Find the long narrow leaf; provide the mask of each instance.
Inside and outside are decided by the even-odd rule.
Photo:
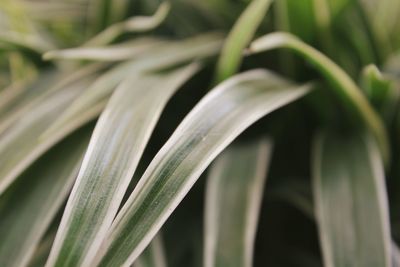
[[[391,267],[391,245],[388,206],[386,196],[383,164],[381,160],[379,150],[375,144],[374,139],[360,134],[352,134],[348,136],[342,136],[323,134],[317,139],[315,147],[313,173],[313,185],[315,204],[315,208],[325,266],[382,266]]]
[[[30,110],[36,106],[43,105],[42,102],[56,91],[72,85],[77,82],[83,79],[94,76],[96,72],[100,71],[106,65],[98,63],[99,64],[92,64],[71,72],[62,73],[55,71],[44,72],[42,75],[37,78],[33,84],[21,88],[18,93],[10,97],[5,96],[6,100],[0,102],[0,133],[2,132],[18,119],[24,116],[24,114],[32,112]]]
[[[125,21],[114,24],[109,27],[97,35],[86,43],[85,46],[99,46],[106,45],[110,43],[114,40],[120,35],[127,32],[139,32],[148,31],[155,28],[164,21],[169,12],[170,8],[170,2],[163,2],[153,16],[148,17],[146,16],[141,16],[130,18]]]
[[[33,162],[57,142],[76,128],[67,126],[64,128],[68,131],[59,131],[49,138],[43,141],[39,140],[40,135],[50,126],[69,104],[77,97],[78,97],[87,85],[87,81],[85,79],[77,84],[69,86],[50,94],[39,103],[25,112],[23,116],[14,121],[12,125],[1,134],[0,143],[0,194]]]
[[[357,114],[371,130],[378,142],[385,163],[387,163],[390,157],[390,149],[386,130],[380,118],[370,105],[367,100],[358,87],[354,82],[343,70],[327,57],[312,47],[303,42],[291,34],[283,33],[278,32],[266,35],[254,41],[250,46],[249,52],[250,51],[254,53],[279,48],[288,48],[294,51],[312,63],[316,68],[332,85],[338,95],[343,98],[344,102],[351,108],[356,111]]]
[[[305,95],[310,89],[310,85],[300,86],[292,84],[268,72],[260,70],[255,70],[241,74],[223,83],[208,94],[187,116],[150,164],[126,203],[121,210],[108,233],[107,239],[103,242],[102,247],[91,266],[129,266],[140,254],[210,163],[229,143],[250,125],[263,116]]]
[[[98,248],[117,211],[152,131],[162,111],[168,100],[179,87],[198,70],[197,65],[192,65],[168,74],[162,75],[135,76],[127,78],[119,87],[103,112],[95,129],[76,182],[68,202],[48,261],[46,266],[86,266],[85,260],[91,259]]]
[[[218,62],[216,78],[218,82],[222,81],[235,73],[238,69],[242,60],[243,51],[250,42],[254,35],[259,25],[263,19],[272,1],[273,0],[254,0],[249,5],[242,15],[240,16],[229,35],[222,50],[220,58]]]
[[[111,46],[101,47],[83,47],[70,49],[50,51],[44,54],[43,57],[46,60],[62,59],[75,60],[84,60],[107,61],[114,61],[125,60],[130,59],[136,57],[141,54],[152,49],[156,49],[156,47],[162,44],[162,41],[154,38],[143,38],[137,40],[121,44]]]
[[[25,172],[22,177],[7,190],[0,198],[0,234],[1,238],[0,249],[0,266],[26,266],[41,238],[45,232],[59,208],[66,198],[69,191],[77,175],[81,160],[89,140],[91,129],[87,129],[83,134],[81,131],[79,136],[73,136],[52,150]]]
[[[257,226],[263,191],[270,156],[272,148],[271,142],[265,139],[261,139],[256,142],[239,146],[231,146],[219,156],[212,166],[207,182],[206,195],[205,220],[204,263],[204,267],[211,267],[215,266],[220,267],[251,267],[253,260],[253,251]]]
[[[14,114],[19,112],[22,108],[27,106],[35,100],[45,94],[55,84],[56,80],[60,78],[60,74],[54,71],[45,71],[34,80],[28,83],[16,86],[6,89],[7,91],[5,91],[0,94],[1,98],[0,103],[0,133],[4,129],[9,122],[4,121],[10,121],[10,117],[16,116]],[[13,92],[6,92],[11,90]]]
[[[222,42],[221,36],[217,34],[206,34],[190,38],[180,42],[170,43],[159,49],[146,53],[141,57],[137,59],[123,63],[113,68],[101,76],[86,90],[84,94],[75,101],[51,127],[44,135],[49,136],[67,121],[78,116],[87,109],[108,99],[117,86],[125,77],[142,72],[150,72],[159,69],[171,67],[197,59],[202,59],[217,54],[221,46]]]

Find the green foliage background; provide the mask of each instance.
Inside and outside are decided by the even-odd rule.
[[[168,2],[152,0],[1,0],[0,8],[0,266],[201,266],[399,266],[400,218],[399,118],[400,68],[400,2],[396,0],[172,0]]]

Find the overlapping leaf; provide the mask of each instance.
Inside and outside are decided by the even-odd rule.
[[[107,237],[91,266],[129,266],[140,254],[190,189],[205,169],[218,154],[236,137],[250,125],[263,116],[305,95],[310,89],[310,85],[299,86],[286,81],[275,75],[261,70],[255,70],[238,75],[220,85],[203,98],[198,104],[187,116],[150,164],[126,203],[121,210],[108,233]]]
[[[33,162],[41,155],[53,145],[64,137],[79,125],[64,125],[63,129],[57,132],[49,138],[43,141],[39,140],[40,135],[50,126],[63,111],[75,98],[79,96],[87,85],[88,80],[83,80],[64,88],[53,92],[44,97],[37,105],[33,105],[24,112],[24,116],[18,117],[5,131],[1,133],[0,146],[0,179],[0,194]],[[80,120],[84,117],[76,118],[76,120]]]
[[[0,234],[1,238],[0,249],[0,266],[26,266],[30,259],[35,249],[59,208],[66,198],[69,191],[76,177],[80,164],[82,158],[90,137],[91,128],[81,132],[79,136],[73,136],[52,150],[25,172],[0,198]]]
[[[288,48],[302,56],[316,67],[316,68],[327,80],[338,95],[343,101],[370,129],[377,140],[384,160],[387,163],[390,157],[390,148],[387,133],[383,123],[380,118],[371,106],[359,88],[349,76],[337,65],[327,57],[317,50],[303,42],[291,34],[278,32],[266,35],[254,41],[250,46],[249,52],[254,53],[279,48]]]
[[[88,262],[98,248],[116,213],[150,136],[161,113],[168,100],[181,85],[194,74],[197,69],[196,65],[189,66],[166,74],[152,75],[135,75],[127,78],[117,89],[100,118],[95,129],[76,182],[68,202],[48,261],[46,266],[89,266]]]
[[[75,101],[51,127],[45,134],[50,135],[62,125],[66,122],[78,116],[83,112],[91,107],[107,100],[118,84],[126,77],[130,75],[149,72],[178,65],[196,59],[202,59],[217,54],[222,44],[222,40],[220,34],[205,34],[178,42],[174,42],[165,45],[154,51],[150,51],[139,58],[126,62],[114,67],[110,70],[101,76],[86,90],[84,94]]]
[[[155,38],[141,38],[136,40],[120,44],[103,47],[85,47],[61,50],[50,51],[44,54],[43,58],[46,60],[62,59],[75,60],[83,60],[106,61],[115,61],[126,60],[134,58],[147,51],[154,49],[163,44],[162,40],[159,40]]]

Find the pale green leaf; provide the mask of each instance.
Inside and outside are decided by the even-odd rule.
[[[317,219],[324,263],[326,267],[335,266],[381,266],[391,267],[391,245],[388,209],[383,163],[377,146],[373,138],[363,134],[353,134],[341,136],[332,134],[321,134],[316,141],[313,159],[313,185],[315,205],[315,211]]]
[[[0,234],[1,238],[0,249],[0,266],[26,266],[33,254],[41,239],[61,205],[65,200],[72,186],[77,174],[83,154],[85,150],[90,136],[91,128],[81,131],[79,136],[72,136],[56,147],[43,157],[24,173],[0,198]]]
[[[243,51],[252,39],[259,25],[263,19],[272,1],[273,0],[253,0],[238,19],[226,40],[219,59],[217,67],[216,80],[220,82],[234,74],[239,69],[242,59]]]
[[[207,182],[205,199],[206,203],[205,210],[205,214],[204,267],[252,267],[255,238],[262,197],[272,146],[271,142],[265,138],[249,144],[238,145],[234,144],[229,147],[216,159],[211,168]]]
[[[134,60],[122,63],[116,66],[102,75],[74,102],[46,132],[43,137],[51,135],[56,130],[67,121],[72,119],[79,115],[86,110],[91,107],[107,100],[110,96],[118,84],[127,76],[142,73],[154,71],[160,69],[171,67],[197,59],[203,59],[217,54],[221,46],[222,40],[220,35],[214,33],[201,35],[178,42],[172,42],[160,47],[156,51],[151,51]]]
[[[303,42],[291,34],[281,32],[277,32],[263,36],[253,42],[250,46],[249,52],[255,53],[278,48],[288,48],[299,54],[315,66],[318,71],[325,77],[335,91],[351,109],[354,110],[359,117],[371,130],[378,142],[385,163],[388,163],[390,156],[390,150],[387,133],[382,121],[378,115],[371,106],[359,88],[351,78],[337,65],[327,57],[312,47]]]
[[[153,16],[138,16],[130,18],[122,22],[117,23],[110,26],[87,42],[84,46],[101,46],[106,45],[110,43],[123,33],[130,32],[142,32],[152,30],[158,26],[164,21],[168,14],[170,9],[170,2],[163,2]]]
[[[57,132],[49,138],[45,140],[39,140],[40,135],[49,127],[72,101],[78,97],[87,85],[87,80],[83,80],[64,88],[50,93],[35,105],[33,105],[24,111],[23,116],[17,117],[8,128],[0,134],[0,194],[33,162],[51,147],[76,128],[77,125],[63,125],[63,129]],[[79,116],[78,121],[82,119]]]
[[[228,144],[250,125],[265,115],[303,96],[310,91],[310,85],[299,86],[284,80],[277,76],[266,71],[256,70],[243,73],[232,78],[218,86],[202,99],[197,105],[186,117],[171,137],[154,158],[142,177],[128,200],[119,213],[108,232],[108,236],[104,241],[99,252],[91,266],[129,266],[140,254],[210,163]]]
[[[136,40],[116,45],[107,46],[103,47],[84,47],[60,50],[50,51],[44,54],[43,57],[46,60],[62,59],[75,60],[82,60],[105,61],[117,61],[130,59],[134,58],[143,53],[150,50],[155,49],[163,43],[162,41],[154,38],[141,38]]]
[[[56,80],[60,78],[60,74],[54,71],[43,71],[35,80],[26,83],[14,84],[0,93],[0,132],[9,125],[12,120],[11,118],[15,116],[24,108],[37,99],[47,93],[56,82]]]
[[[128,76],[115,92],[100,117],[95,129],[76,182],[70,196],[48,261],[46,266],[88,266],[88,260],[92,259],[112,222],[139,161],[157,121],[166,103],[176,90],[198,70],[198,65],[192,65],[166,74],[142,75]]]
[[[30,112],[29,110],[40,104],[44,99],[54,92],[72,84],[78,81],[92,76],[105,67],[105,64],[92,64],[82,67],[75,71],[67,71],[62,73],[55,71],[44,71],[33,83],[9,88],[14,92],[5,92],[0,95],[1,98],[0,103],[0,133],[2,132],[25,113]]]

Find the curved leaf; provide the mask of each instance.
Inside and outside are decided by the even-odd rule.
[[[126,77],[133,74],[144,73],[154,71],[159,69],[168,68],[197,59],[202,59],[217,54],[222,43],[222,39],[220,35],[216,34],[204,34],[178,42],[172,42],[163,46],[156,50],[145,54],[139,58],[134,60],[122,63],[102,75],[77,99],[66,110],[60,117],[46,132],[43,136],[49,136],[67,121],[73,119],[78,116],[83,112],[91,107],[107,100],[120,82]]]
[[[22,175],[0,198],[0,234],[2,242],[0,244],[0,266],[26,266],[32,256],[35,249],[61,205],[66,198],[78,172],[82,157],[88,143],[91,129],[87,129],[84,133],[80,132],[80,136],[73,136],[52,150],[37,162]]]
[[[87,261],[91,259],[98,248],[116,213],[146,145],[161,113],[168,100],[179,87],[197,71],[197,65],[191,65],[182,69],[162,75],[135,75],[126,79],[117,89],[100,118],[95,129],[76,182],[70,196],[60,224],[53,247],[46,266],[87,266]]]
[[[371,64],[364,68],[362,74],[361,85],[366,94],[370,101],[374,106],[388,125],[392,123],[395,117],[396,112],[396,108],[400,93],[398,88],[395,86],[396,82],[387,77],[382,74],[376,66]]]
[[[278,32],[263,36],[253,42],[250,46],[249,52],[254,53],[279,48],[288,48],[294,51],[312,63],[331,84],[335,91],[344,101],[346,105],[356,112],[356,113],[369,128],[376,138],[378,142],[385,163],[389,162],[390,154],[390,150],[387,133],[382,121],[378,115],[373,109],[358,87],[354,82],[343,70],[327,57],[312,47],[290,34]]]
[[[137,185],[130,197],[117,216],[108,232],[108,237],[104,241],[99,252],[91,266],[129,266],[140,254],[213,159],[236,137],[249,126],[263,116],[305,95],[310,89],[310,85],[298,86],[290,83],[268,72],[260,70],[255,70],[238,75],[223,83],[206,95],[186,117],[171,137],[154,158]]]
[[[170,2],[163,2],[153,16],[148,17],[146,16],[139,16],[130,18],[125,21],[114,24],[109,27],[94,37],[85,44],[85,46],[99,46],[106,45],[110,43],[123,33],[130,32],[140,32],[152,30],[161,24],[167,16],[169,12],[170,8]]]
[[[0,133],[6,129],[14,122],[25,114],[30,112],[31,109],[38,105],[42,105],[41,102],[43,101],[57,90],[65,90],[65,87],[70,86],[79,81],[93,76],[105,66],[105,64],[90,64],[75,71],[63,73],[56,71],[44,71],[32,84],[23,86],[20,88],[10,88],[18,92],[10,95],[0,95],[5,98],[0,101]]]
[[[51,93],[38,103],[27,109],[22,116],[18,118],[1,134],[0,143],[0,194],[32,163],[51,147],[76,128],[66,125],[62,130],[57,132],[49,138],[45,140],[40,140],[39,137],[56,119],[73,100],[78,97],[87,85],[87,81],[83,80],[76,84],[71,85]],[[81,120],[81,116],[77,120]]]

